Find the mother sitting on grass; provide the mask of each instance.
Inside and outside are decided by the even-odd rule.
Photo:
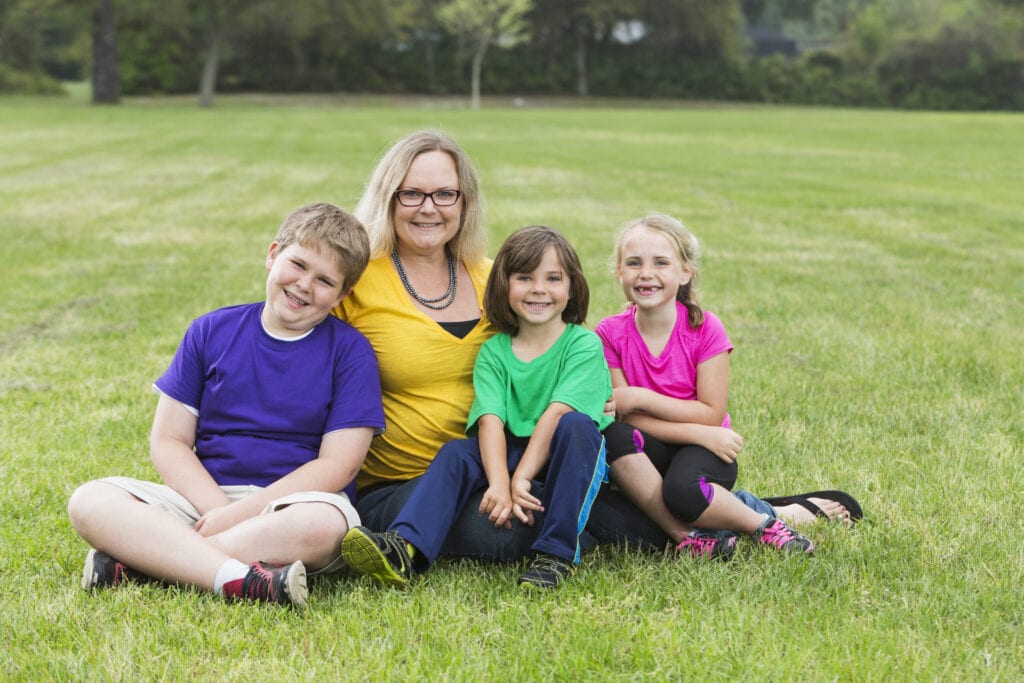
[[[356,506],[365,527],[377,532],[387,529],[444,443],[465,437],[466,422],[474,394],[472,380],[474,362],[482,343],[498,331],[482,313],[484,292],[492,261],[486,258],[486,232],[482,223],[481,199],[476,175],[466,154],[449,136],[421,130],[395,143],[380,160],[354,212],[370,233],[371,259],[365,273],[334,313],[357,328],[372,342],[379,364],[387,430],[375,438],[357,480],[359,494]],[[516,520],[510,527],[496,526],[479,513],[483,490],[473,495],[454,524],[441,554],[499,562],[513,562],[527,555],[536,531]],[[669,538],[628,500],[606,486],[592,508],[588,530],[600,542],[625,542],[644,549],[663,549]],[[794,523],[815,519],[810,509],[828,518],[848,518],[850,512],[835,500],[818,497],[812,501],[798,495],[775,512]],[[537,496],[541,483],[531,489]]]

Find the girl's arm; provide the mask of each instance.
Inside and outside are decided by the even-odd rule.
[[[484,414],[479,418],[477,435],[481,454],[482,465],[487,479],[488,485],[478,510],[481,515],[486,514],[491,522],[496,526],[511,527],[512,502],[504,426],[500,418],[492,414]]]
[[[511,478],[511,490],[514,514],[525,523],[533,524],[533,511],[543,511],[541,501],[530,493],[531,481],[542,469],[548,461],[550,450],[550,443],[562,415],[572,411],[573,407],[556,401],[549,405],[538,420],[520,462]]]
[[[620,369],[613,367],[612,372],[615,405],[620,415],[639,413],[665,421],[679,423],[691,423],[714,426],[720,426],[725,418],[728,396],[729,374],[729,353],[723,352],[704,361],[697,366],[697,400],[686,400],[667,396],[645,388],[628,386]],[[616,371],[620,377],[621,384],[615,383]]]
[[[743,446],[743,438],[733,430],[719,426],[724,419],[728,388],[728,354],[721,353],[698,365],[697,380],[698,400],[681,400],[659,394],[651,390],[629,386],[621,368],[611,368],[611,375],[617,411],[620,417],[642,431],[666,443],[686,444],[691,443],[705,447],[727,463],[734,462]],[[686,420],[685,415],[700,412],[713,417],[718,414],[718,421],[710,424]],[[643,410],[627,410],[635,404],[628,401],[640,396],[642,405],[653,405],[665,408],[662,412]],[[662,416],[666,414],[682,416],[680,421]],[[628,406],[624,411],[621,396],[625,397]],[[687,411],[687,403],[690,407],[699,406],[696,411]],[[721,405],[720,413],[710,407]],[[649,403],[646,399],[651,399],[656,403]],[[722,376],[724,362],[724,379]]]

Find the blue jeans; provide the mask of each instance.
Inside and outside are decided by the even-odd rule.
[[[580,557],[580,537],[591,507],[606,473],[603,439],[592,419],[583,413],[569,412],[561,417],[550,442],[548,459],[542,477],[546,484],[539,497],[546,513],[542,521],[535,523],[537,534],[530,546],[531,550],[556,556],[578,564]],[[389,528],[418,549],[428,565],[436,559],[458,516],[464,509],[471,494],[486,487],[488,482],[483,468],[478,439],[453,440],[443,446]],[[529,440],[507,437],[507,461],[509,473],[515,472]]]
[[[531,483],[530,493],[542,501],[546,513],[535,513],[534,527],[527,526],[517,519],[512,519],[512,528],[497,527],[477,512],[487,483],[480,460],[479,445],[476,439],[459,439],[445,443],[423,475],[407,482],[375,486],[360,496],[355,506],[364,524],[373,529],[392,529],[419,549],[418,569],[432,563],[439,554],[502,562],[514,562],[531,551],[548,553],[569,561],[579,562],[581,551],[593,545],[593,540],[582,531],[606,470],[602,437],[592,419],[580,413],[567,413],[560,420],[551,441],[547,466],[541,476],[544,481]],[[509,473],[515,470],[528,440],[510,437],[507,444]]]
[[[442,545],[440,554],[449,557],[467,558],[484,562],[509,563],[518,561],[529,554],[531,545],[536,537],[536,527],[528,526],[513,518],[511,528],[495,527],[486,517],[477,513],[485,489],[481,489],[470,495],[462,509],[456,516],[447,537]],[[365,527],[378,532],[388,530],[425,475],[407,481],[377,485],[361,493],[355,505]],[[534,481],[530,492],[539,497],[544,486],[542,482]],[[535,526],[543,520],[543,513],[535,513]],[[424,566],[414,559],[414,563],[420,570]]]

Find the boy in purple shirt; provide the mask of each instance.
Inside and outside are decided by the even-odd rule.
[[[361,465],[373,436],[384,429],[377,362],[368,341],[352,327],[329,314],[362,275],[369,258],[368,238],[357,219],[331,204],[314,204],[297,210],[286,219],[267,253],[266,301],[220,309],[194,320],[167,370],[155,383],[159,398],[150,439],[150,457],[164,484],[111,476],[79,486],[69,501],[69,514],[76,532],[93,547],[86,556],[82,588],[110,587],[145,578],[193,586],[232,598],[302,606],[307,598],[306,575],[340,569],[340,540],[360,520],[345,492]]]

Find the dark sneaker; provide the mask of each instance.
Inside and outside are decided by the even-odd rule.
[[[677,552],[689,554],[693,557],[702,557],[724,561],[730,560],[735,552],[737,537],[734,533],[717,535],[694,529],[676,548]]]
[[[114,587],[127,583],[140,583],[148,578],[103,552],[95,549],[90,549],[85,560],[81,585],[84,590],[105,587]]]
[[[518,586],[528,589],[550,589],[557,588],[565,577],[571,572],[572,568],[571,564],[555,556],[541,553],[536,556],[527,570],[518,579]]]
[[[768,517],[760,526],[753,535],[758,542],[789,552],[797,553],[812,554],[815,546],[812,541],[790,527],[782,519]]]
[[[370,576],[383,583],[401,587],[408,586],[414,575],[411,558],[405,540],[393,531],[375,533],[363,527],[356,526],[350,529],[343,538],[341,546],[341,554],[347,565],[356,573]]]
[[[260,562],[254,562],[249,565],[249,570],[245,577],[225,584],[224,589],[225,598],[237,600],[249,600],[287,605],[304,606],[308,595],[305,567],[300,560],[289,565],[277,567]]]

